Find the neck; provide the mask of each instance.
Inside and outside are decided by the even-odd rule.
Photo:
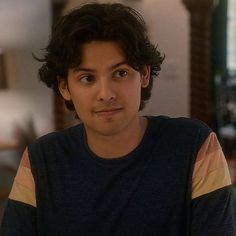
[[[124,156],[131,152],[138,146],[142,139],[144,135],[147,125],[148,122],[146,118],[142,117],[138,117],[136,121],[129,125],[129,127],[118,133],[110,136],[98,134],[91,134],[86,128],[88,146],[96,155],[102,158],[107,159],[116,158]]]

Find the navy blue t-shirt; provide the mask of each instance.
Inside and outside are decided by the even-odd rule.
[[[51,133],[33,142],[27,149],[24,154],[15,179],[6,210],[1,230],[1,236],[21,235],[26,236],[62,236],[66,235],[75,236],[105,236],[109,235],[120,236],[132,235],[139,236],[182,236],[186,235],[201,236],[236,236],[236,206],[226,161],[215,135],[206,125],[201,122],[184,118],[173,119],[159,116],[161,117],[148,117],[149,125],[141,142],[138,147],[126,156],[113,159],[103,159],[95,155],[89,148],[86,141],[86,134],[82,124],[76,126],[60,132]]]

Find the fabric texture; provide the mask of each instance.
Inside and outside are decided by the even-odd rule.
[[[18,170],[9,199],[1,229],[1,236],[22,235],[26,236],[69,235],[74,236],[107,235],[118,236],[135,235],[150,236],[154,235],[177,236],[191,235],[196,236],[236,236],[236,205],[228,170],[227,164],[215,134],[201,121],[182,118],[160,117],[148,117],[149,124],[142,141],[139,146],[125,157],[107,160],[96,156],[89,148],[86,141],[86,135],[83,125],[78,125],[63,131],[49,134],[32,143],[25,152]]]

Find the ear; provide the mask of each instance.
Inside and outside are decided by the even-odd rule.
[[[141,75],[141,84],[142,88],[146,88],[149,84],[150,78],[150,66],[146,65],[143,69]]]
[[[68,83],[66,79],[59,77],[57,77],[58,84],[58,88],[60,93],[64,99],[68,101],[71,100],[71,96],[68,88]]]

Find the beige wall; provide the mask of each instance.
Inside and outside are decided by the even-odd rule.
[[[187,11],[180,0],[143,0],[139,7],[145,18],[150,30],[150,34],[153,42],[157,42],[161,51],[165,54],[166,57],[159,78],[154,85],[152,98],[146,109],[146,113],[157,114],[163,114],[171,116],[189,116],[189,74],[188,70],[189,66],[189,59],[188,55],[189,47],[188,48],[189,39],[188,18]]]
[[[6,75],[9,85],[8,89],[0,90],[0,142],[12,142],[15,138],[15,128],[17,125],[24,126],[29,118],[33,118],[38,135],[41,135],[50,131],[53,129],[53,97],[51,91],[39,83],[37,73],[40,64],[33,59],[32,53],[38,54],[42,48],[46,46],[51,27],[51,17],[50,0],[24,0],[20,1],[14,0],[10,1],[4,0],[1,1],[0,20],[4,14],[4,18],[0,23],[0,42],[4,53],[6,69]]]

